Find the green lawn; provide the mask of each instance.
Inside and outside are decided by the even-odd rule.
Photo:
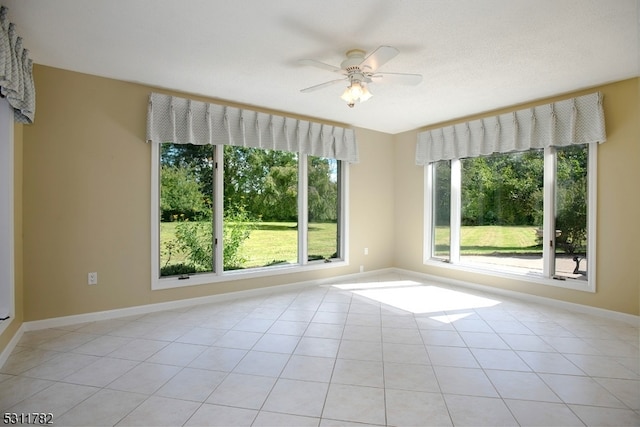
[[[242,254],[248,260],[244,265],[245,268],[264,266],[274,262],[284,262],[297,263],[297,224],[293,222],[258,222],[249,224],[253,227],[249,238],[245,242],[242,248]],[[336,251],[336,223],[311,223],[309,227],[308,240],[309,256],[319,256],[323,258],[330,258]],[[162,222],[161,227],[161,243],[170,241],[174,239],[177,222]],[[171,264],[185,262],[185,255],[174,253],[171,258]],[[161,257],[161,266],[165,265],[168,256],[165,252]]]
[[[460,251],[462,255],[488,255],[496,253],[505,254],[517,254],[542,253],[542,248],[538,243],[536,239],[536,227],[532,226],[514,226],[484,225],[482,226],[465,226],[461,227],[460,241]],[[445,254],[449,245],[449,228],[438,227],[436,230],[436,252],[439,256]]]
[[[243,253],[248,259],[245,267],[263,266],[273,262],[284,262],[297,263],[297,224],[293,222],[260,222],[251,224],[254,228],[249,239],[244,243]],[[313,223],[309,225],[308,242],[308,256],[318,256],[324,258],[330,258],[336,251],[336,223]]]
[[[461,232],[461,255],[519,254],[540,253],[542,249],[536,240],[535,226],[463,226]],[[242,254],[247,260],[243,267],[247,268],[263,266],[276,262],[297,263],[297,224],[293,222],[260,222],[251,224],[253,228],[250,238],[246,240],[242,248]],[[308,237],[309,255],[330,258],[336,251],[336,223],[314,223],[310,224]],[[443,255],[448,252],[449,228],[437,228],[436,233],[436,254]],[[174,239],[177,222],[162,222],[161,227],[161,245]],[[185,255],[173,252],[170,264],[185,262]],[[161,266],[165,265],[168,255],[164,250],[161,256]]]

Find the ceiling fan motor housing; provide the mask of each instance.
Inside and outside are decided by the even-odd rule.
[[[366,52],[362,50],[358,49],[353,49],[346,52],[347,59],[341,62],[341,68],[346,71],[347,71],[347,75],[350,82],[356,81],[363,82],[367,82],[367,77],[363,71],[360,67],[360,64],[364,61]]]

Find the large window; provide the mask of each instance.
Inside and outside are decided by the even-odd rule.
[[[521,152],[497,153],[492,155],[433,162],[426,167],[426,195],[427,221],[425,241],[426,262],[444,261],[451,265],[466,269],[489,271],[499,274],[517,274],[542,283],[593,291],[593,261],[595,184],[596,144],[577,144],[564,147],[551,147]]]
[[[335,159],[304,155],[294,152],[224,145],[163,144],[154,144],[154,166],[153,177],[158,196],[152,203],[158,214],[152,237],[154,288],[159,288],[204,283],[252,274],[270,274],[284,269],[321,268],[329,263],[343,260],[345,244],[342,230],[344,226],[344,206],[345,164]]]
[[[308,261],[321,260],[329,261],[341,257],[341,225],[340,219],[341,183],[342,175],[341,171],[342,163],[334,159],[319,157],[309,156],[307,180],[308,192],[308,205],[307,209],[309,225],[307,232],[308,252],[307,257]]]

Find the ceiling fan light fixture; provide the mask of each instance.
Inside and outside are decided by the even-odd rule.
[[[371,98],[374,95],[369,91],[367,86],[363,84],[361,84],[363,90],[361,95],[360,96],[360,102],[364,102]]]
[[[373,96],[366,86],[366,85],[359,81],[356,80],[351,82],[350,86],[346,88],[341,97],[345,101],[349,107],[353,107],[356,101],[364,102]]]

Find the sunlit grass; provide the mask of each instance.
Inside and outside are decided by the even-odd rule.
[[[244,243],[241,250],[242,254],[248,261],[242,267],[247,268],[265,266],[274,263],[297,263],[298,249],[297,222],[258,222],[249,224],[252,229],[250,236]],[[337,225],[333,223],[310,223],[308,237],[308,255],[325,258],[329,258],[336,252],[337,242]],[[161,247],[164,247],[165,242],[175,241],[175,234],[177,222],[163,222],[160,227]],[[171,264],[186,262],[186,255],[174,252],[171,257]],[[168,254],[164,250],[161,259],[161,266],[164,266],[168,258]]]
[[[536,227],[532,226],[461,226],[461,255],[511,254],[541,253],[542,249],[536,237]],[[445,227],[437,227],[435,234],[435,242],[438,254],[442,254],[449,246],[449,229]]]
[[[249,224],[253,229],[241,249],[243,256],[248,260],[242,267],[247,268],[265,266],[274,263],[297,263],[298,249],[297,222],[258,222]],[[536,238],[536,228],[532,226],[463,226],[461,232],[461,255],[517,254],[540,253],[542,249]],[[308,237],[309,255],[324,258],[331,258],[336,251],[337,243],[337,225],[333,223],[311,223],[309,227]],[[437,227],[436,232],[436,245],[438,255],[446,253],[449,243],[449,228]],[[177,222],[162,222],[160,232],[162,248],[165,242],[174,241]],[[171,264],[186,262],[186,255],[173,251],[170,259]],[[168,258],[166,250],[161,254],[161,266],[164,266]]]

